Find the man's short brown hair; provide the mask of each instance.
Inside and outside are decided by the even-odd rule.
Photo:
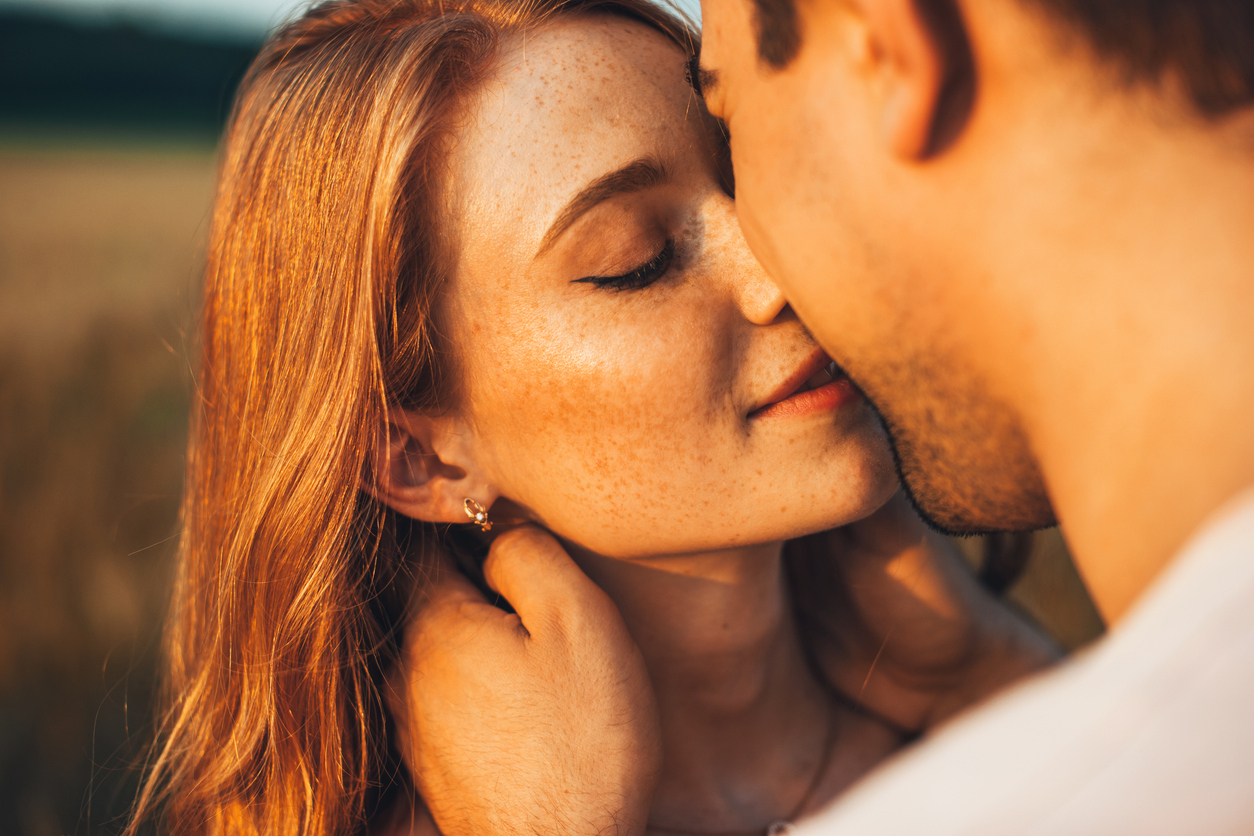
[[[1254,101],[1254,0],[1016,0],[1036,4],[1083,35],[1101,56],[1114,62],[1132,82],[1158,82],[1168,71],[1179,78],[1200,112],[1215,117]],[[754,0],[760,59],[779,70],[789,63],[800,48],[801,36],[795,0]],[[913,0],[923,8],[953,0]]]

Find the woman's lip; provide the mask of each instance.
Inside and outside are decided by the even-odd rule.
[[[751,413],[750,417],[756,419],[797,416],[832,410],[859,398],[859,393],[847,377],[843,376],[818,388],[798,393]]]
[[[833,362],[829,356],[820,348],[815,351],[801,367],[788,378],[766,399],[750,413],[751,416],[759,414],[776,404],[784,401],[792,396],[812,377],[819,371]]]

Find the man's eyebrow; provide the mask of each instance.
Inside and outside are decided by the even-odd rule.
[[[696,85],[698,93],[704,98],[716,90],[720,82],[720,77],[718,71],[702,67],[699,63],[697,66]]]
[[[703,67],[700,62],[700,53],[692,55],[686,64],[685,73],[688,82],[698,96],[705,98],[718,87],[720,79],[718,71]]]
[[[643,191],[669,181],[669,175],[665,167],[658,159],[650,158],[641,158],[596,179],[577,194],[560,213],[543,238],[536,257],[543,255],[576,220],[594,207],[615,196]]]

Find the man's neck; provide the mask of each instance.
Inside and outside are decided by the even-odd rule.
[[[1156,363],[1169,361],[1157,351],[1147,350],[1139,360],[1155,371],[1141,380],[1135,371],[1105,380],[1107,395],[1092,394],[1055,409],[1053,421],[1041,421],[1037,434],[1039,455],[1061,525],[1086,583],[1107,622],[1117,622],[1214,511],[1244,488],[1254,484],[1254,369],[1232,369],[1234,356],[1254,363],[1254,342],[1235,334],[1215,334],[1227,355],[1212,363],[1203,356],[1169,358],[1179,365],[1155,369]],[[1245,310],[1254,323],[1254,307]]]
[[[1045,188],[1052,197],[1069,189],[1070,203],[1048,207],[1058,219],[1045,235],[1025,234],[1041,252],[1014,254],[1016,264],[1039,264],[1039,275],[1024,278],[1019,287],[1034,288],[1029,321],[1017,323],[1022,356],[1000,371],[1017,401],[1060,520],[1090,591],[1108,621],[1119,620],[1209,515],[1254,479],[1254,166],[1254,119],[1248,114],[1220,125],[1156,114],[1129,98],[1129,112],[1102,124],[1096,117],[1071,149],[1063,185]]]

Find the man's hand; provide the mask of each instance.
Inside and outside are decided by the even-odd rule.
[[[805,633],[819,664],[833,685],[852,699],[904,729],[923,733],[1024,675],[1047,666],[1061,657],[1058,648],[1005,604],[984,590],[951,542],[927,529],[900,493],[871,517],[845,527],[789,543],[787,559],[793,593]]]
[[[392,678],[390,702],[406,763],[445,836],[522,833],[590,836],[643,833],[661,759],[656,707],[644,662],[612,602],[573,563],[553,538],[529,526],[499,536],[484,567],[489,585],[510,601],[519,615],[510,615],[490,603],[448,563],[420,592],[422,599],[406,632],[404,654]],[[900,495],[865,521],[789,544],[787,562],[801,621],[820,666],[837,689],[904,729],[925,731],[1012,681],[1059,658],[1056,647],[981,587],[950,542],[928,531]]]
[[[389,704],[399,733],[402,755],[444,836],[479,836],[496,833],[631,836],[643,833],[661,762],[657,709],[644,661],[612,601],[579,570],[552,537],[527,525],[497,537],[484,568],[487,583],[513,605],[517,616],[493,606],[447,562],[418,592],[422,597],[405,632],[403,655],[390,680]]]

